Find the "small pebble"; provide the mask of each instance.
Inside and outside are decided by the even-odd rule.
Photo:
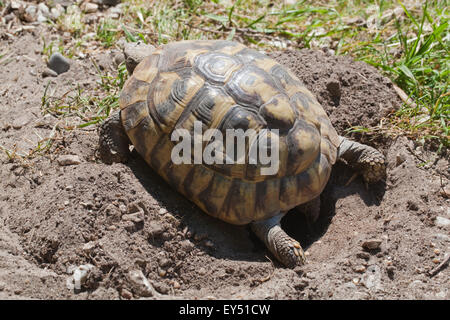
[[[98,8],[98,5],[94,3],[86,2],[85,2],[81,5],[81,9],[86,13],[93,13],[97,12]]]
[[[82,250],[87,253],[91,252],[94,248],[95,248],[96,244],[94,241],[90,241],[90,242],[85,243],[83,246]]]
[[[90,273],[94,267],[94,266],[90,264],[85,264],[87,265],[81,265],[77,267],[73,270],[73,275],[67,279],[66,284],[68,289],[71,290],[81,290],[81,288]]]
[[[176,289],[180,289],[181,287],[180,283],[178,281],[174,281],[173,284],[173,288]]]
[[[133,297],[132,293],[126,289],[122,289],[121,292],[121,297],[128,300],[132,299]]]
[[[357,252],[357,257],[362,259],[369,260],[370,258],[370,254],[366,252],[359,252],[358,254]]]
[[[404,155],[406,154],[400,153],[396,155],[396,166],[398,166],[402,164],[402,163],[406,161],[406,156]]]
[[[363,265],[359,265],[355,267],[354,268],[353,270],[358,273],[364,273],[366,271],[366,267],[363,266]]]
[[[49,68],[47,68],[42,72],[42,76],[43,78],[50,77],[57,77],[58,75],[58,73]]]
[[[137,270],[131,270],[128,274],[128,278],[129,282],[132,287],[134,292],[141,296],[146,297],[150,297],[154,295],[154,289],[151,285],[148,280],[142,272],[143,271]]]
[[[101,3],[105,5],[114,6],[115,6],[121,2],[121,0],[101,0]]]
[[[130,221],[136,223],[138,223],[144,221],[144,217],[143,212],[136,212],[138,213],[127,214],[123,215],[122,218],[123,221]]]
[[[362,247],[365,249],[370,250],[374,250],[379,248],[382,242],[382,240],[378,239],[369,239],[371,240],[367,240],[362,243]]]
[[[52,54],[49,60],[48,65],[49,68],[54,71],[58,74],[61,74],[68,71],[70,68],[70,64],[69,60],[65,58],[62,54],[61,54],[57,52]]]
[[[60,166],[75,165],[77,165],[81,163],[81,161],[78,155],[62,155],[58,157],[57,161]]]
[[[158,271],[158,273],[160,277],[165,277],[167,273],[167,271],[162,269]]]
[[[159,266],[164,268],[165,267],[169,267],[172,263],[170,262],[172,261],[166,258],[160,258],[159,261]]]
[[[450,198],[450,184],[448,184],[444,187],[443,187],[441,192],[442,196],[447,197],[445,198]]]
[[[163,283],[156,283],[155,282],[154,287],[156,290],[157,291],[162,294],[168,294],[170,290],[170,287]]]
[[[450,225],[450,219],[449,219],[442,217],[438,216],[437,218],[436,216],[435,223],[437,226],[446,227]]]
[[[194,249],[194,245],[191,241],[187,240],[184,240],[180,242],[181,249],[186,252],[188,253],[192,251]]]

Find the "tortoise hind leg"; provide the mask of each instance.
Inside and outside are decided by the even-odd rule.
[[[349,165],[353,167],[362,174],[363,178],[366,183],[373,183],[383,179],[386,175],[386,169],[385,158],[382,153],[372,147],[348,139],[340,136],[341,141],[338,152],[338,158],[346,160]]]
[[[299,243],[286,234],[286,232],[281,228],[280,221],[284,214],[284,213],[265,220],[251,223],[251,228],[256,235],[261,239],[272,254],[282,263],[287,267],[292,268],[298,265],[303,265],[306,261],[304,253]]]
[[[131,143],[126,133],[123,128],[120,116],[120,112],[117,112],[112,115],[100,126],[99,139],[99,154],[100,158],[104,163],[109,164],[120,162],[127,162],[130,152],[129,147]]]

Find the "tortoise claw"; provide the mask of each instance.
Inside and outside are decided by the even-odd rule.
[[[281,227],[279,223],[272,224],[270,219],[252,224],[252,229],[261,240],[263,240],[270,252],[284,265],[289,268],[294,268],[297,266],[306,264],[306,258],[299,242],[291,238]]]
[[[365,183],[369,184],[374,183],[385,178],[386,174],[386,168],[385,159],[383,155],[377,150],[367,146],[367,152],[363,152],[362,156],[358,159],[357,166],[363,177]]]

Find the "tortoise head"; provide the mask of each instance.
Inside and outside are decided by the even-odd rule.
[[[124,46],[123,51],[125,59],[126,67],[129,74],[131,75],[138,64],[146,57],[152,54],[155,49],[155,47],[151,45],[148,45],[140,41],[133,43],[126,43]]]

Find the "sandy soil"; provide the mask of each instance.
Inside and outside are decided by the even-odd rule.
[[[174,191],[135,154],[128,164],[104,165],[96,157],[98,137],[95,125],[84,129],[58,130],[50,153],[26,161],[10,160],[3,151],[0,158],[0,298],[77,299],[125,299],[145,297],[160,299],[182,298],[309,299],[450,299],[449,269],[443,269],[434,276],[427,274],[449,255],[450,201],[443,192],[449,177],[448,160],[437,157],[403,137],[371,140],[366,137],[365,141],[383,150],[388,160],[388,180],[367,190],[359,177],[346,186],[353,172],[339,162],[322,196],[321,218],[308,230],[303,216],[291,212],[284,218],[283,223],[290,234],[301,242],[308,255],[308,264],[292,271],[279,265],[247,228],[228,225],[205,215],[190,202]],[[79,85],[89,94],[95,95],[99,77],[90,59],[73,59],[71,69],[55,78],[43,78],[42,38],[51,38],[51,33],[42,26],[7,37],[0,28],[0,48],[8,48],[12,58],[0,64],[0,140],[3,147],[25,154],[43,137],[48,137],[55,125],[77,124],[77,118],[57,118],[41,112],[41,100],[48,84],[51,95],[60,96]],[[317,96],[341,135],[351,125],[373,126],[400,104],[390,82],[371,67],[344,57],[334,57],[319,51],[302,50],[298,52],[271,53],[273,57],[292,69]],[[76,267],[86,264],[93,266],[81,289],[75,290],[66,284]],[[92,56],[107,70],[115,69],[108,52]],[[62,166],[57,161],[64,154],[78,155],[80,164]],[[382,241],[378,249],[366,250],[361,245],[372,238]],[[135,282],[140,271],[154,290]]]

